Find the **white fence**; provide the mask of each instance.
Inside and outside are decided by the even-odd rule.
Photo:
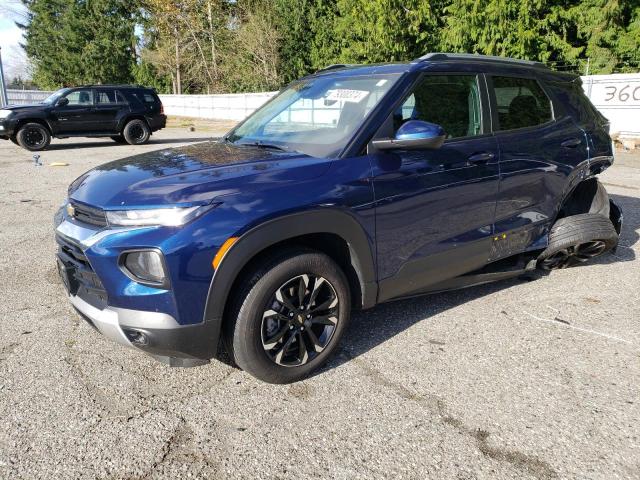
[[[8,104],[23,104],[36,103],[40,102],[48,97],[53,92],[49,92],[32,90],[12,90],[7,90]]]
[[[584,90],[592,102],[611,123],[611,133],[619,133],[621,137],[633,137],[640,138],[640,73],[630,74],[596,75],[582,77]],[[277,92],[212,95],[160,95],[167,115],[226,120],[242,120],[271,98]],[[52,92],[8,90],[9,103],[23,104],[41,101]]]
[[[262,93],[232,94],[208,95],[160,95],[166,115],[226,120],[242,120],[270,99],[276,92],[266,92]]]

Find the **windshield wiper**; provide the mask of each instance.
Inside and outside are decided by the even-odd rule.
[[[269,149],[273,149],[281,151],[290,152],[295,151],[283,146],[264,142],[262,141],[255,141],[251,142],[241,142],[243,143],[229,142],[238,145],[252,146],[255,147]]]
[[[250,142],[245,144],[261,148],[266,148],[275,149],[281,151],[288,151],[288,149],[284,147],[277,145],[259,141],[255,142]]]

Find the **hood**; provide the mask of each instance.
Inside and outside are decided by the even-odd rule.
[[[14,104],[3,107],[0,107],[1,109],[6,110],[17,111],[30,109],[37,108],[42,108],[46,106],[46,104],[42,103],[34,103],[32,104]]]
[[[328,169],[330,161],[299,154],[248,146],[240,146],[209,141],[188,146],[151,152],[115,161],[96,167],[75,180],[69,188],[69,197],[73,200],[104,209],[116,209],[124,207],[157,206],[184,204],[205,204],[220,196],[258,188],[275,183],[294,183],[321,175]]]

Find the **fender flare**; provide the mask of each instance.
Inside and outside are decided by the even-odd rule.
[[[132,120],[137,119],[144,121],[151,130],[149,122],[144,114],[134,113],[128,112],[120,118],[119,118],[118,122],[116,126],[116,131],[122,132],[125,126],[128,122]]]
[[[373,252],[368,237],[360,223],[351,215],[341,210],[327,208],[290,214],[273,219],[254,227],[242,235],[224,256],[211,281],[204,312],[204,321],[221,325],[225,309],[233,284],[242,270],[257,253],[277,243],[307,234],[331,233],[340,236],[348,245],[353,268],[358,276],[362,293],[362,306],[366,309],[375,305],[377,298],[377,283]]]

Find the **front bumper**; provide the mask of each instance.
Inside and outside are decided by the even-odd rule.
[[[114,258],[106,256],[97,256],[95,252],[109,252],[109,244],[116,235],[135,235],[135,229],[112,230],[89,227],[65,218],[59,218],[56,233],[59,249],[57,254],[60,273],[70,301],[79,314],[100,333],[121,345],[140,350],[171,366],[194,366],[206,363],[216,355],[219,326],[213,322],[180,324],[174,315],[168,299],[174,294],[170,291],[153,289],[138,284],[125,276],[120,270]],[[111,265],[112,270],[105,270],[105,265]]]
[[[197,357],[207,356],[207,330],[211,327],[206,324],[189,326],[180,326],[171,316],[157,312],[149,312],[110,307],[99,309],[87,302],[77,295],[69,295],[70,302],[82,317],[101,334],[123,346],[141,350],[151,355],[158,360],[171,366],[191,367],[208,363],[209,359]]]
[[[0,119],[0,138],[8,139],[16,133],[15,130],[16,122],[9,118],[10,119]]]

